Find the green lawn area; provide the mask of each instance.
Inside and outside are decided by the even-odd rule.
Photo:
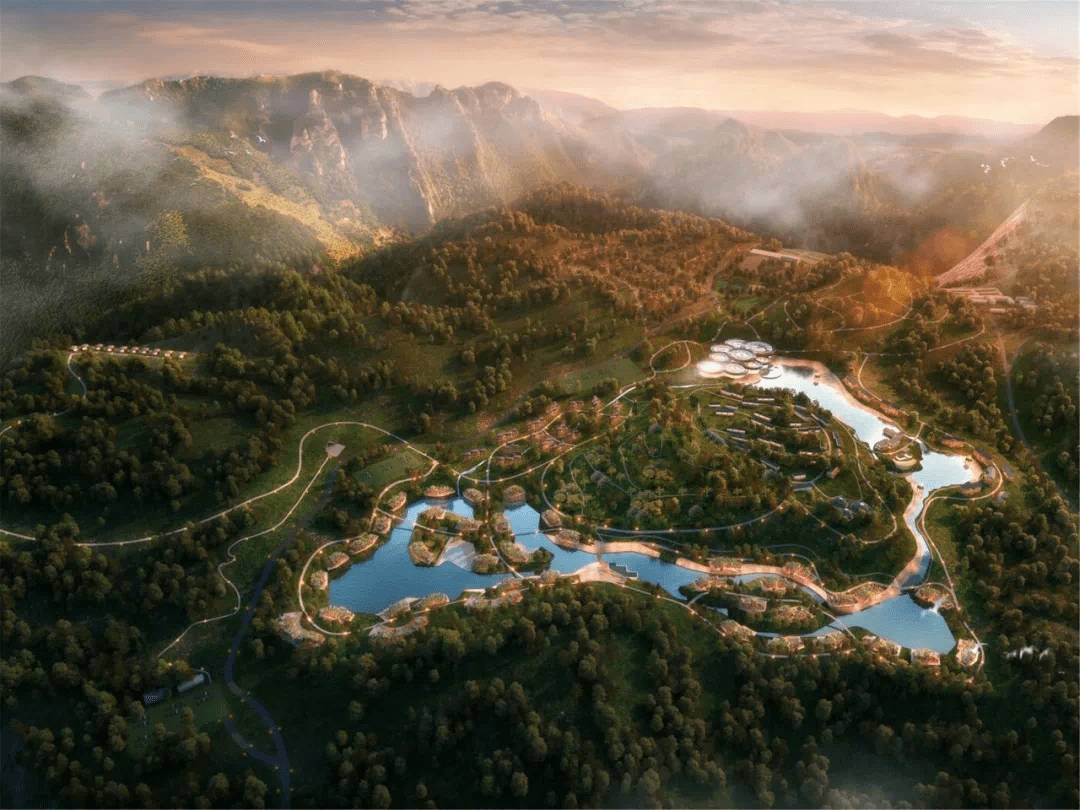
[[[639,366],[628,358],[624,357],[614,359],[595,367],[587,368],[564,377],[559,380],[559,390],[565,395],[574,395],[579,389],[584,394],[589,394],[595,385],[601,381],[613,377],[618,380],[620,386],[639,380],[644,376]]]
[[[200,420],[193,420],[189,429],[192,439],[192,447],[191,452],[196,456],[201,456],[207,449],[212,449],[232,447],[252,436],[254,431],[235,417],[229,416],[219,416]]]
[[[429,460],[408,448],[404,448],[394,455],[380,460],[361,469],[355,476],[358,481],[378,491],[391,482],[416,474],[425,472],[432,464]]]
[[[135,752],[140,752],[148,746],[156,723],[162,722],[170,733],[178,733],[181,728],[180,710],[185,707],[190,707],[194,714],[195,725],[201,730],[213,731],[205,728],[219,722],[228,714],[229,706],[225,688],[222,684],[214,682],[206,686],[198,687],[182,695],[169,698],[161,703],[148,707],[145,716],[145,725],[132,725],[129,737],[129,746]]]

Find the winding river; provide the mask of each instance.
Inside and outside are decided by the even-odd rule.
[[[508,574],[480,575],[464,569],[449,560],[435,567],[414,567],[406,550],[415,519],[431,501],[419,501],[409,506],[402,520],[393,527],[390,537],[366,562],[356,565],[330,584],[329,601],[356,612],[377,613],[403,598],[443,592],[453,598],[464,590],[487,588],[507,578]],[[851,428],[858,439],[871,447],[884,436],[885,427],[896,427],[870,407],[852,397],[833,374],[820,365],[778,358],[769,375],[753,384],[760,388],[785,388],[801,392]],[[839,631],[838,622],[848,627],[859,627],[909,648],[926,647],[943,654],[952,650],[956,642],[943,617],[935,611],[921,607],[906,593],[859,611],[806,635],[818,635]],[[978,479],[978,468],[968,457],[931,451],[923,444],[922,468],[906,476],[913,486],[913,499],[905,513],[905,520],[917,541],[917,557],[896,580],[903,588],[923,581],[931,563],[930,550],[917,522],[927,496],[936,489]],[[569,575],[598,558],[594,553],[563,549],[552,542],[539,530],[540,514],[525,504],[506,512],[518,542],[529,551],[544,547],[553,554],[550,570]],[[631,571],[639,581],[655,583],[680,600],[679,588],[698,579],[701,573],[636,552],[603,553],[603,560]],[[472,509],[464,500],[438,502],[448,510],[471,517]]]

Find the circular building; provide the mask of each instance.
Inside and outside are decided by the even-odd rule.
[[[720,343],[716,344],[712,344],[710,348],[710,352],[714,353],[727,351],[731,347],[724,343]]]
[[[737,362],[743,362],[755,359],[756,355],[750,350],[743,348],[736,348],[727,353],[730,355],[731,359]]]
[[[746,341],[741,339],[735,338],[730,338],[725,340],[725,342],[729,348],[741,348],[746,345]]]
[[[762,363],[757,360],[747,360],[742,362],[742,364],[745,368],[749,370],[754,371],[761,369],[767,365]]]
[[[769,344],[763,341],[751,341],[745,345],[745,348],[751,351],[756,355],[772,355],[774,352],[773,347]]]
[[[722,369],[724,374],[731,376],[742,376],[747,373],[747,369],[741,364],[734,362],[723,363]]]
[[[708,358],[717,362],[726,362],[732,360],[728,351],[713,351]]]
[[[721,376],[724,372],[724,364],[711,360],[701,360],[696,365],[696,370],[701,377],[710,378],[716,378]]]

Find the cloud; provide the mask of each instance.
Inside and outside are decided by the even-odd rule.
[[[37,72],[71,80],[128,81],[187,70],[193,65],[228,74],[278,73],[333,68],[366,76],[411,76],[452,86],[497,79],[521,86],[541,86],[585,92],[617,106],[701,105],[710,107],[812,109],[859,106],[894,113],[959,113],[1037,122],[1076,108],[1076,54],[1052,53],[1029,44],[1020,30],[999,30],[957,17],[982,4],[955,5],[949,19],[934,17],[912,2],[834,4],[785,0],[327,0],[187,0],[144,4],[114,0],[60,0],[41,12],[31,0],[8,0],[4,6],[2,78]]]

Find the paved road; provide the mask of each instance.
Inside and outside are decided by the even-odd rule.
[[[276,768],[280,778],[281,806],[288,809],[290,801],[290,765],[284,741],[276,723],[265,706],[235,683],[234,676],[237,653],[251,623],[260,597],[274,570],[277,559],[296,536],[328,503],[333,493],[333,485],[340,466],[340,461],[332,470],[325,485],[321,499],[311,511],[290,530],[280,543],[269,555],[259,580],[255,585],[248,599],[249,607],[243,618],[239,629],[231,647],[225,666],[225,682],[230,691],[256,712],[270,732],[276,751],[274,755],[265,754],[243,738],[231,719],[226,718],[225,725],[232,739],[252,757]]]

